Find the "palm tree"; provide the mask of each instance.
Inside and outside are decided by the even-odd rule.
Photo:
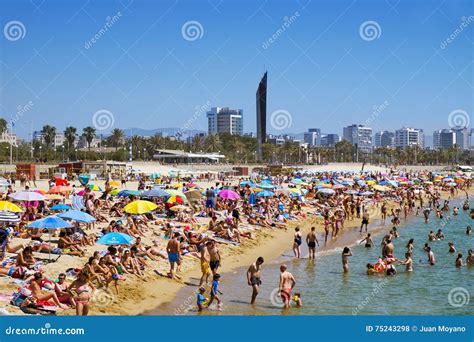
[[[51,147],[54,141],[56,134],[56,128],[52,126],[48,125],[43,126],[41,133],[42,132],[44,142],[48,148]]]
[[[87,142],[88,148],[89,152],[90,150],[90,146],[92,142],[95,137],[96,133],[96,129],[90,126],[83,128],[83,135]]]
[[[7,129],[7,124],[8,126],[7,120],[3,119],[5,118],[0,118],[0,134],[3,134]]]
[[[77,136],[77,129],[74,127],[70,126],[65,128],[64,134],[67,144],[69,150],[73,147]]]
[[[222,143],[220,138],[218,134],[212,134],[206,137],[206,146],[208,151],[213,152],[217,152],[222,150]]]
[[[115,147],[116,152],[117,151],[119,146],[121,146],[124,142],[124,137],[125,135],[123,130],[116,128],[111,132],[109,139],[109,140],[112,146]]]

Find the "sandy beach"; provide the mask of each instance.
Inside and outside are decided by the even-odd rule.
[[[154,309],[174,300],[176,296],[183,288],[187,286],[197,289],[201,274],[199,259],[185,255],[180,273],[181,280],[172,280],[165,276],[169,269],[168,260],[151,261],[143,279],[130,276],[124,281],[120,281],[120,291],[118,297],[112,289],[97,291],[92,303],[90,314],[95,315],[129,315],[152,314]],[[295,226],[300,227],[304,237],[308,233],[311,227],[315,226],[319,241],[324,241],[324,231],[323,218],[313,215],[313,208],[304,205],[303,210],[308,217],[289,222],[286,228],[265,228],[252,231],[252,239],[246,239],[238,246],[227,244],[220,244],[219,248],[223,261],[219,273],[226,274],[250,265],[260,256],[264,257],[267,261],[278,259],[282,254],[291,249]],[[44,266],[44,274],[54,280],[57,274],[71,267],[82,267],[87,261],[88,257],[95,251],[104,250],[105,246],[95,245],[86,248],[86,257],[62,255],[57,261]],[[328,244],[317,249],[320,252],[356,243],[361,238],[359,234],[346,234],[360,226],[360,219],[346,220],[345,227],[337,239],[328,241]],[[376,232],[388,227],[389,223],[382,225],[379,206],[374,206],[370,212],[371,219],[370,232]],[[159,219],[150,223],[150,228],[143,240],[144,244],[151,244],[153,240],[162,235],[159,227],[165,220]],[[18,284],[11,279],[3,277],[0,281],[4,293],[13,292],[18,288]],[[4,307],[10,314],[22,314],[21,310],[0,300],[0,307]],[[41,189],[47,189],[47,181],[39,181],[36,186]],[[129,182],[126,188],[135,190],[138,186],[137,182]],[[61,311],[60,315],[72,315],[76,313],[73,309]],[[202,182],[196,183],[203,188],[210,187],[214,183]],[[199,218],[199,224],[204,225],[208,224],[209,218]],[[179,307],[173,309],[166,313],[170,315],[179,313]],[[395,202],[388,202],[388,210],[396,206]],[[342,169],[348,171],[354,169],[354,164]],[[97,231],[105,224],[97,224],[93,231]],[[98,186],[103,187],[105,181],[95,181]],[[449,193],[444,192],[441,198],[448,198]],[[20,243],[20,239],[13,239],[13,244]],[[238,180],[234,179],[230,183],[237,184]],[[166,245],[166,240],[162,239],[162,243]],[[382,171],[381,167],[373,170]],[[459,197],[465,195],[460,193]]]

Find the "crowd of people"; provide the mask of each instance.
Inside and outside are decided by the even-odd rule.
[[[368,229],[375,217],[380,217],[381,224],[392,226],[381,242],[381,257],[376,265],[367,264],[368,274],[384,273],[392,276],[397,272],[394,264],[405,265],[407,271],[413,271],[413,240],[407,247],[404,260],[396,260],[393,242],[399,235],[397,228],[402,220],[411,215],[423,215],[427,223],[433,210],[440,220],[450,212],[449,201],[441,202],[441,192],[446,191],[451,198],[465,192],[466,200],[462,209],[469,210],[470,177],[429,173],[369,172],[363,174],[345,173],[298,173],[274,176],[255,174],[248,178],[216,179],[214,183],[201,187],[192,180],[168,176],[152,182],[143,177],[139,179],[137,189],[124,189],[128,181],[106,181],[103,190],[89,185],[66,185],[64,192],[35,201],[11,200],[11,196],[18,192],[50,193],[57,186],[53,181],[47,191],[31,190],[26,183],[19,190],[12,183],[3,194],[3,200],[22,209],[4,221],[4,227],[0,231],[0,276],[14,278],[19,286],[11,301],[25,313],[53,314],[59,309],[75,308],[77,315],[88,315],[98,290],[118,295],[121,281],[133,277],[140,281],[148,281],[151,274],[181,281],[182,264],[185,258],[195,259],[200,265],[202,275],[198,283],[197,306],[200,312],[214,303],[222,309],[219,268],[223,265],[221,249],[225,246],[238,246],[256,238],[258,231],[287,229],[290,222],[297,224],[301,220],[321,223],[323,230],[320,234],[314,225],[306,235],[296,226],[291,246],[296,259],[302,257],[301,244],[306,241],[310,259],[316,259],[316,248],[338,238],[349,224],[356,224],[367,236],[360,241],[368,248],[376,246]],[[56,217],[58,205],[68,205],[89,215],[94,219],[86,223],[71,219],[68,227],[55,230],[51,240],[51,230],[30,227],[31,222],[50,217]],[[292,301],[298,306],[303,306],[301,293],[291,294],[297,280],[282,264],[279,291],[284,307],[289,307]],[[247,270],[247,284],[252,287],[250,303],[255,303],[262,281],[260,272],[265,259],[259,257]],[[57,261],[63,255],[72,256],[76,262],[58,274],[48,274],[48,263]],[[126,242],[108,243],[108,247],[97,249],[100,239],[111,234],[129,238]],[[127,211],[126,206],[143,201],[153,203],[152,209],[138,212]],[[345,246],[342,253],[342,271],[348,274],[351,249]],[[437,262],[428,243],[424,249],[431,266]],[[445,239],[444,232],[429,232],[428,241]],[[164,274],[156,271],[157,265],[168,263],[169,271]],[[463,253],[457,253],[456,266],[464,266]],[[474,254],[470,249],[464,263],[473,264]],[[451,240],[449,252],[456,253],[456,248]],[[453,208],[452,215],[458,215],[460,208]],[[471,234],[471,229],[467,226],[465,234]]]

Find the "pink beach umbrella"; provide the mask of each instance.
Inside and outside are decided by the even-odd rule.
[[[240,198],[239,194],[232,190],[225,189],[225,190],[220,191],[218,194],[218,196],[225,199],[236,200]]]

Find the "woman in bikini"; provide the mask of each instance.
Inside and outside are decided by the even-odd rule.
[[[90,282],[90,278],[88,273],[81,271],[78,275],[76,279],[71,284],[68,288],[68,292],[73,294],[76,305],[76,315],[80,316],[84,316],[88,315],[89,310],[90,306],[90,302],[92,298],[92,294],[95,289]]]

